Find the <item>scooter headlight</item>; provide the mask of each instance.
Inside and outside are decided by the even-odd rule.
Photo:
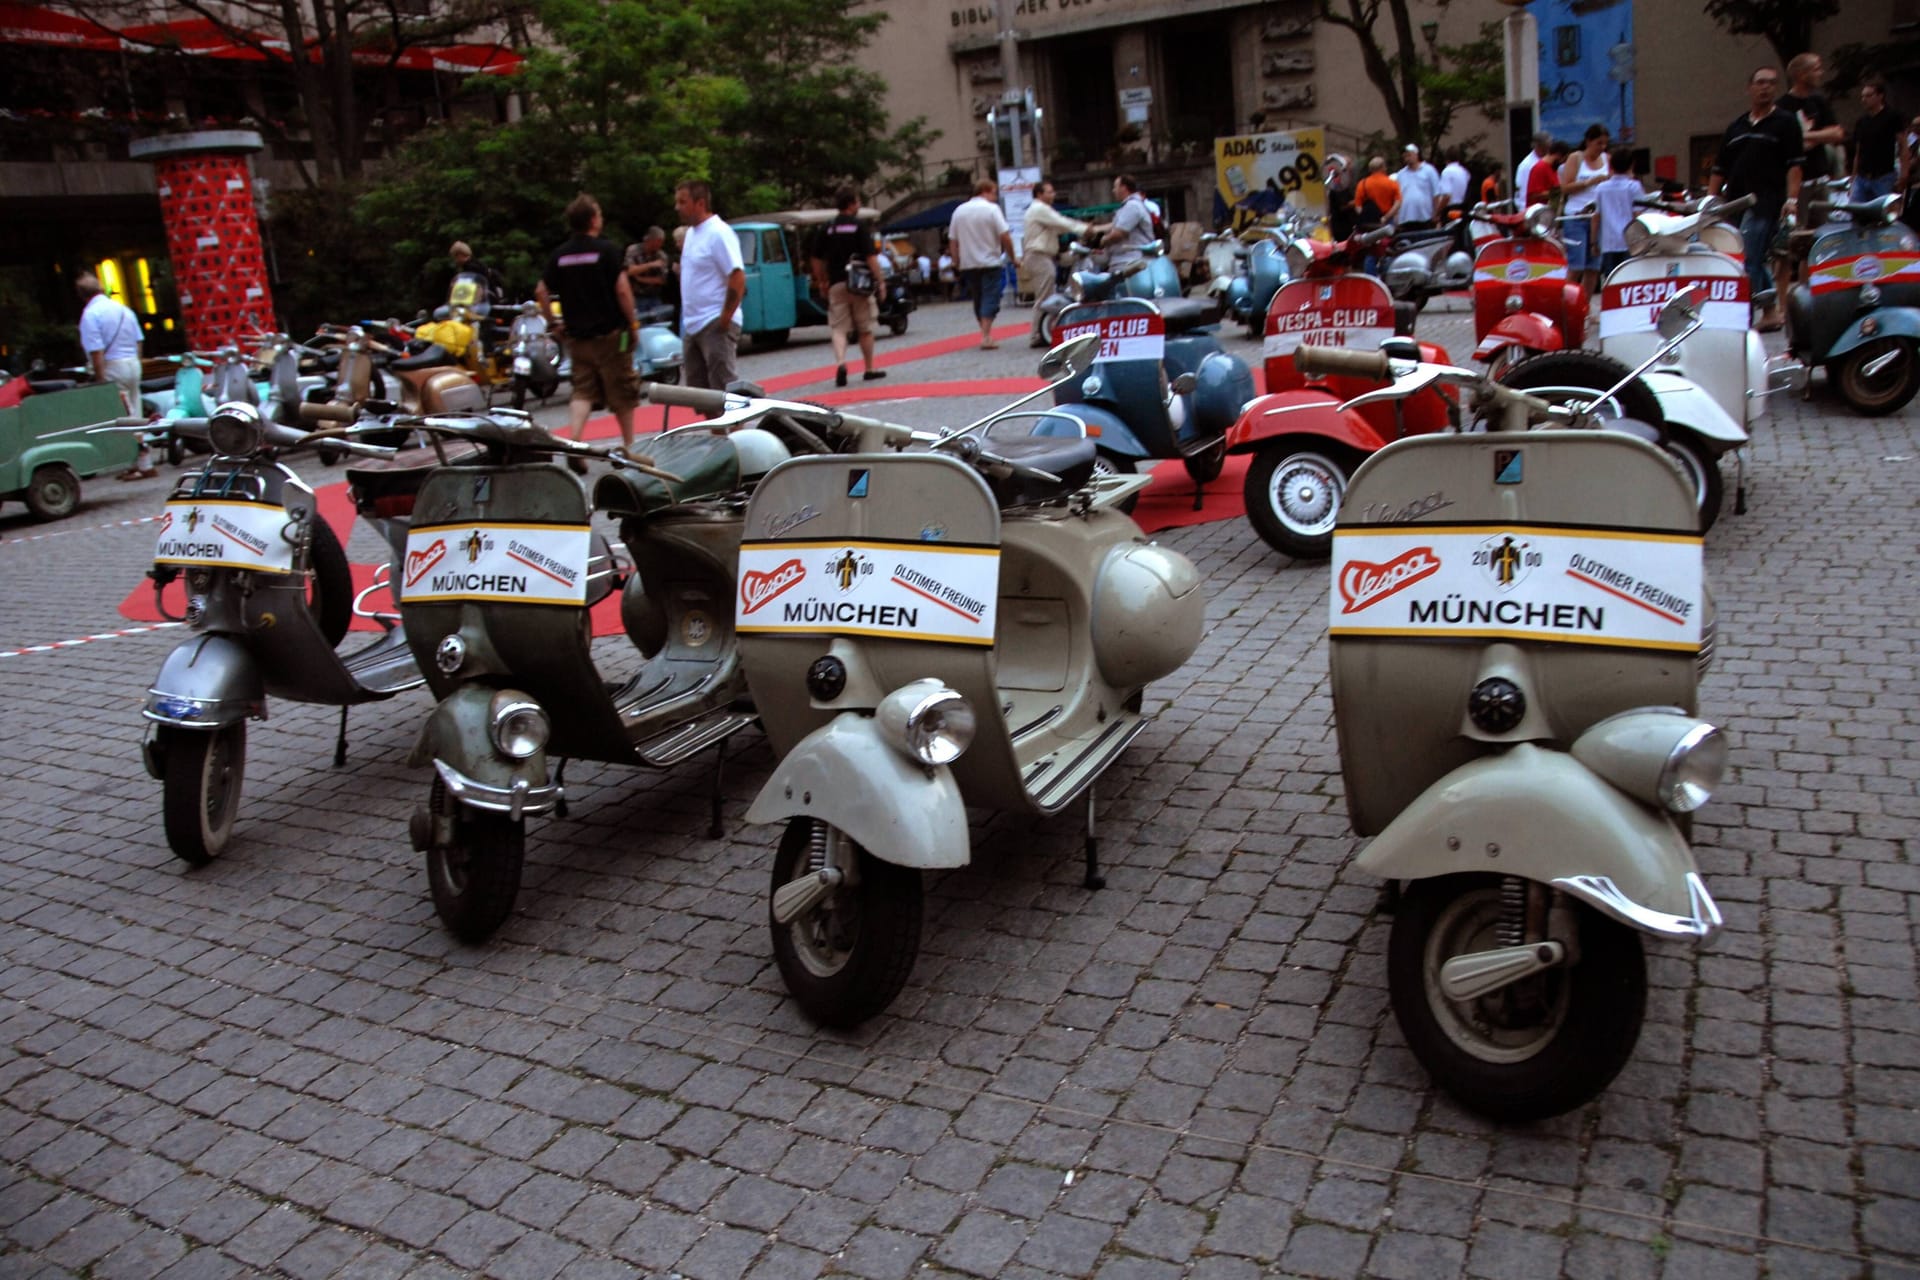
[[[545,746],[550,736],[550,722],[543,709],[524,695],[513,691],[504,690],[495,694],[490,705],[490,733],[494,746],[503,754],[513,759],[528,759]]]
[[[218,455],[233,458],[249,457],[257,451],[264,439],[264,427],[257,407],[236,401],[220,405],[209,418],[207,429],[208,440]]]
[[[1535,236],[1546,236],[1554,230],[1554,216],[1551,207],[1545,204],[1537,204],[1527,208],[1523,217],[1524,230]]]
[[[1571,747],[1575,758],[1621,791],[1644,802],[1675,813],[1691,812],[1706,803],[1722,779],[1728,754],[1725,738],[1717,728],[1673,708],[1650,708],[1614,715],[1590,727]]]
[[[908,683],[882,700],[875,715],[885,738],[910,758],[929,766],[948,765],[963,755],[972,742],[976,727],[975,711],[964,696],[931,678]]]

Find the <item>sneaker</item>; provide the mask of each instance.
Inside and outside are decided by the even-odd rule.
[[[879,369],[867,369],[862,375],[864,381],[871,381],[887,377],[887,371]]]
[[[848,375],[846,365],[841,365],[837,367],[835,378],[835,387],[846,387],[848,384]]]

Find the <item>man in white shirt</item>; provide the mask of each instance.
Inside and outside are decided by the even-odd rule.
[[[1436,211],[1436,216],[1444,220],[1450,210],[1458,211],[1460,217],[1465,215],[1468,204],[1467,196],[1470,179],[1469,171],[1462,161],[1462,152],[1457,149],[1452,152],[1448,163],[1440,174],[1442,197],[1441,205]]]
[[[688,386],[723,390],[737,378],[737,349],[741,327],[734,320],[746,288],[743,261],[737,236],[732,227],[712,212],[710,184],[698,180],[679,183],[675,190],[675,211],[688,229],[680,264],[685,381]]]
[[[999,345],[992,337],[992,327],[999,310],[1004,289],[1003,263],[1016,257],[1008,224],[996,200],[997,183],[984,179],[976,184],[974,196],[954,210],[948,229],[949,250],[967,286],[981,334],[981,349],[994,349]]]
[[[1544,130],[1532,134],[1532,150],[1517,164],[1513,192],[1516,209],[1524,207],[1528,180],[1535,165],[1547,157],[1553,142],[1552,134]]]
[[[113,382],[119,390],[127,416],[138,416],[142,410],[140,393],[142,334],[136,313],[106,294],[95,275],[83,272],[75,279],[75,287],[84,304],[79,324],[79,337],[95,380]],[[117,477],[123,480],[146,478],[159,474],[152,464],[150,449],[143,438],[134,466]]]
[[[1397,221],[1400,231],[1415,231],[1431,228],[1434,224],[1436,208],[1440,201],[1441,189],[1438,171],[1423,161],[1418,145],[1408,143],[1403,152],[1405,166],[1394,177],[1400,188],[1402,202]]]

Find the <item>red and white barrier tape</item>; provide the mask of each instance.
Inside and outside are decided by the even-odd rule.
[[[184,623],[168,621],[154,624],[134,626],[105,633],[99,633],[78,638],[7,650],[0,650],[0,658],[4,658],[77,647],[95,642],[178,627]]]
[[[64,528],[42,533],[26,535],[8,535],[0,538],[0,547],[14,544],[40,541],[76,533],[135,526],[157,521],[161,517],[155,515],[139,518],[110,522],[98,525],[76,528]]]

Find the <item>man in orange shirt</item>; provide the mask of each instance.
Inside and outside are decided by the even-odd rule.
[[[1370,230],[1393,218],[1400,206],[1401,200],[1399,185],[1386,171],[1386,163],[1383,157],[1375,156],[1369,159],[1368,172],[1355,189],[1354,196],[1357,229],[1363,231]]]

